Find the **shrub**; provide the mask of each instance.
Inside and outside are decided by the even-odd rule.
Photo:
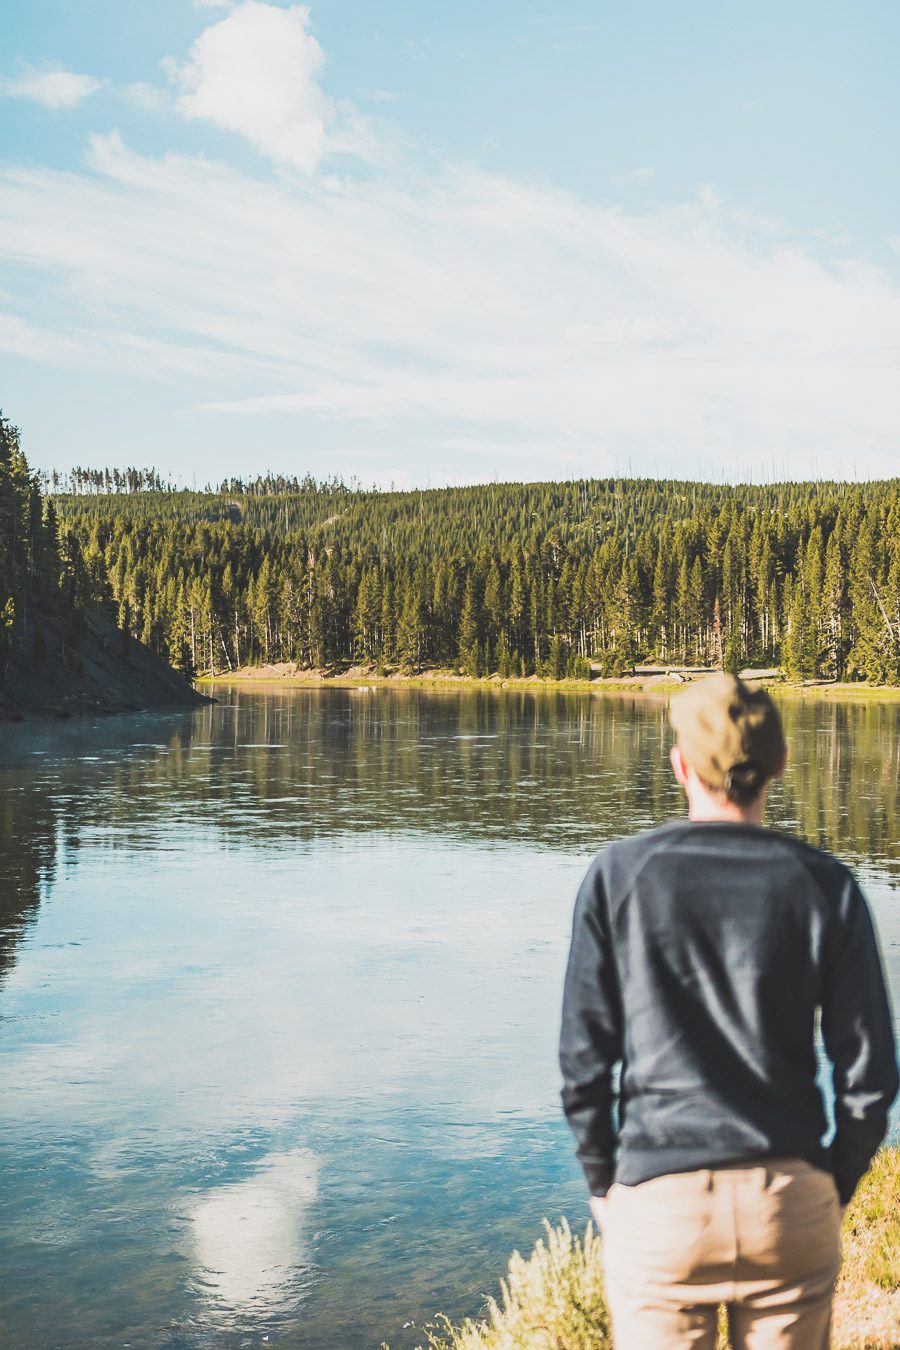
[[[589,1223],[583,1241],[574,1236],[565,1218],[556,1229],[545,1219],[546,1234],[527,1259],[513,1252],[499,1301],[489,1298],[483,1319],[467,1319],[456,1327],[443,1315],[423,1330],[426,1338],[417,1350],[613,1350],[604,1295],[599,1240]],[[878,1154],[849,1207],[843,1229],[844,1258],[835,1299],[833,1350],[896,1350],[900,1343],[900,1148],[886,1148]],[[727,1319],[721,1309],[719,1350],[728,1350]]]

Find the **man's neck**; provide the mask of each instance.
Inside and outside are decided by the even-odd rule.
[[[745,807],[726,799],[720,800],[704,792],[688,794],[689,819],[694,822],[703,822],[718,821],[734,823],[742,823],[761,826],[764,807],[765,793],[760,794],[756,801]]]

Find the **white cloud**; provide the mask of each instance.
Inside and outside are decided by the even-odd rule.
[[[327,128],[335,109],[318,84],[325,54],[309,29],[309,7],[294,5],[287,9],[253,0],[247,0],[200,34],[183,66],[169,58],[165,70],[181,91],[176,107],[188,118],[205,121],[242,135],[272,160],[309,172],[316,169],[324,151]]]
[[[613,464],[690,474],[702,466],[787,464],[796,473],[845,473],[852,458],[861,473],[894,473],[900,421],[900,266],[868,264],[821,240],[806,248],[772,223],[734,209],[710,188],[682,206],[630,212],[587,205],[577,197],[467,168],[414,167],[361,179],[306,178],[298,184],[247,176],[224,165],[189,157],[142,157],[112,135],[93,140],[88,173],[8,168],[0,177],[0,254],[15,259],[25,290],[5,299],[7,342],[36,360],[153,377],[178,391],[192,422],[214,439],[221,414],[282,418],[285,425],[353,441],[362,473],[382,455],[394,474],[451,473],[465,446],[468,476],[515,475],[519,461],[538,477],[557,471],[602,472]],[[39,281],[41,315],[28,303]]]
[[[103,82],[92,76],[72,72],[62,69],[41,70],[24,65],[21,75],[0,80],[0,94],[10,97],[24,98],[38,103],[50,110],[68,109],[76,106],[86,98],[100,89]]]

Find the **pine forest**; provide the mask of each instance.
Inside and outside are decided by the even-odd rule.
[[[97,597],[96,589],[90,585],[80,561],[80,544],[74,532],[60,528],[53,498],[42,493],[39,475],[31,473],[20,443],[19,431],[0,413],[0,677],[4,676],[17,639],[28,625],[35,626],[40,640],[43,623],[49,613],[61,621],[64,649],[74,650],[80,636],[84,611]],[[38,639],[36,647],[39,656],[49,656]]]
[[[231,479],[202,491],[177,490],[153,469],[79,469],[44,480],[47,513],[58,515],[63,546],[59,564],[120,625],[191,676],[275,661],[334,671],[358,665],[381,671],[455,670],[470,675],[584,677],[591,667],[608,676],[624,674],[638,662],[784,669],[789,678],[900,683],[900,480],[850,483],[819,482],[742,485],[618,479],[388,491],[270,475],[249,481]]]

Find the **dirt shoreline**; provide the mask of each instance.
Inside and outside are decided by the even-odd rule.
[[[233,671],[199,676],[194,684],[211,687],[220,684],[271,684],[313,687],[355,688],[406,687],[521,690],[538,692],[649,693],[669,694],[684,686],[684,681],[665,674],[626,676],[607,678],[557,680],[535,676],[502,678],[497,675],[474,677],[440,669],[427,670],[413,674],[393,673],[380,675],[366,667],[359,666],[340,671],[313,668],[300,670],[292,663],[285,662],[259,666],[245,666]],[[763,679],[762,684],[789,697],[866,698],[889,701],[900,699],[900,686],[876,685],[862,683],[815,681],[792,685],[781,679]]]

